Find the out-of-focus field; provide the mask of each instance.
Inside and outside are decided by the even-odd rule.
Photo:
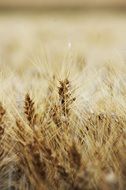
[[[117,56],[125,58],[126,46],[126,40],[125,36],[126,32],[126,14],[119,12],[104,12],[76,11],[56,11],[45,11],[42,13],[25,13],[18,12],[14,13],[4,12],[0,14],[0,64],[10,65],[16,69],[20,70],[20,65],[22,69],[24,64],[26,68],[31,58],[38,56],[42,61],[43,55],[47,55],[50,62],[57,61],[62,62],[68,51],[72,51],[73,56],[78,55],[84,57],[88,63],[97,61],[98,62],[107,58],[108,59],[110,54],[116,61]]]

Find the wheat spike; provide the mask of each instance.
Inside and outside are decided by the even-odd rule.
[[[25,97],[25,100],[24,111],[26,115],[26,117],[28,121],[30,126],[33,127],[35,123],[36,116],[35,112],[34,103],[32,99],[31,99],[29,94],[27,93]]]

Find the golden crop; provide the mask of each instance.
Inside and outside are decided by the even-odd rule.
[[[20,14],[4,15],[0,15],[0,49],[1,57],[0,66],[1,70],[0,77],[0,163],[0,190],[96,190],[126,190],[126,89],[125,36],[126,29],[125,22],[125,15],[120,14],[103,14],[75,13],[75,15],[59,13],[44,14],[33,16],[29,15],[21,16]]]

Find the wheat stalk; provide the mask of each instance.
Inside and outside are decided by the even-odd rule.
[[[35,124],[36,116],[35,112],[34,103],[32,99],[31,99],[29,94],[27,93],[25,97],[25,100],[24,111],[26,115],[26,117],[31,128],[32,127],[33,128]]]

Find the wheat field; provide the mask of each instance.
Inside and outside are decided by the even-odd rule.
[[[107,190],[126,190],[126,63],[126,40],[125,36],[126,32],[126,14],[118,12],[90,12],[76,11],[74,12],[68,11],[53,11],[34,14],[28,13],[6,13],[2,12],[0,15],[0,66],[1,70],[0,75],[0,174],[0,190]]]

